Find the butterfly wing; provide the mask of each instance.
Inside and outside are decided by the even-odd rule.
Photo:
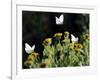
[[[62,14],[59,18],[60,24],[63,24],[64,19],[64,15]]]
[[[75,37],[72,33],[71,35],[71,40],[74,41],[75,39]]]
[[[56,18],[56,24],[63,24],[64,19],[64,15],[62,15],[64,14],[60,15],[59,19],[58,17],[54,17]]]
[[[76,39],[75,37],[72,33],[71,36],[71,40],[75,42],[79,41],[78,40],[78,36]]]
[[[55,17],[56,19],[56,24],[59,24],[59,18]]]
[[[28,43],[25,43],[25,49],[26,53],[30,54],[31,53],[34,51]],[[33,46],[33,48],[34,48],[34,47]]]
[[[35,48],[35,45],[33,45],[32,48],[33,52]]]
[[[80,39],[77,37],[76,40],[77,41]]]

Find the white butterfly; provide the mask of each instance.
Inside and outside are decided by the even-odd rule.
[[[56,18],[56,24],[63,24],[64,19],[64,15],[62,15],[64,14],[60,15],[59,19],[58,17],[54,17]]]
[[[79,38],[78,40],[78,37],[76,37],[72,34],[71,33],[71,38],[72,42],[78,42]]]
[[[32,47],[27,43],[25,43],[25,49],[26,53],[30,54],[31,53],[34,51],[35,47],[35,45],[32,46]]]

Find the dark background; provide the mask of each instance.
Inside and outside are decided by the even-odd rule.
[[[42,12],[26,11],[22,11],[22,42],[23,44],[22,49],[23,47],[22,55],[23,63],[26,59],[27,55],[25,51],[25,43],[28,43],[31,47],[34,43],[36,45],[35,52],[39,52],[37,53],[42,54],[43,50],[43,48],[42,44],[43,40],[47,37],[51,37],[55,34],[54,33],[58,32],[62,32],[63,33],[64,31],[68,31],[76,36],[78,36],[85,32],[88,32],[89,30],[89,14],[84,14],[86,13],[82,14],[70,13],[65,13],[49,12]],[[64,23],[61,25],[56,25],[56,23],[55,16],[59,17],[62,14],[64,14]],[[24,66],[23,67],[24,69]]]

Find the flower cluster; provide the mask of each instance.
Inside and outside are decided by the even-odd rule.
[[[44,46],[43,55],[42,59],[40,59],[39,54],[35,52],[32,53],[28,55],[28,57],[24,64],[26,66],[29,68],[44,68],[48,67],[46,68],[57,67],[62,67],[77,66],[88,66],[89,64],[89,34],[85,34],[81,36],[82,38],[81,42],[80,40],[79,42],[79,37],[76,38],[75,36],[66,31],[67,32],[61,33],[55,33],[53,37],[52,38],[48,38],[44,39],[43,43],[41,44]],[[71,35],[71,38],[68,37]],[[63,36],[63,40],[62,38]]]

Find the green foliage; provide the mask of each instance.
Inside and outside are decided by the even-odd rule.
[[[58,67],[67,67],[71,66],[69,67],[78,66],[89,66],[89,34],[85,34],[81,36],[78,37],[81,37],[81,42],[77,41],[71,41],[71,39],[69,37],[69,32],[65,32],[64,34],[60,33],[53,34],[55,35],[51,38],[46,38],[43,42],[42,44],[44,47],[42,60],[40,60],[39,55],[36,55],[38,54],[34,52],[29,55],[28,56],[27,60],[26,60],[24,65],[28,67],[29,68],[44,68],[49,67],[47,68]],[[55,39],[54,40],[57,40],[55,44],[52,44],[53,42],[53,38],[57,38]],[[62,41],[61,38],[63,35],[64,39]]]

